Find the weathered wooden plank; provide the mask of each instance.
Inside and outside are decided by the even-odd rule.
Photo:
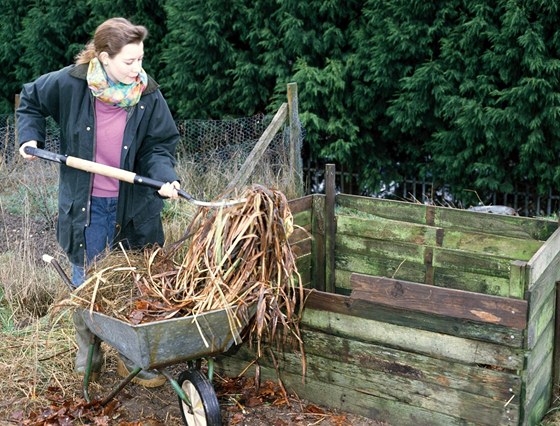
[[[303,383],[300,375],[291,373],[284,371],[281,375],[282,380],[288,391],[295,392],[298,396],[318,404],[364,416],[373,419],[386,422],[390,425],[407,426],[475,426],[477,422],[470,422],[444,414],[412,406],[405,401],[392,400],[375,396],[375,388],[372,392],[358,387],[349,388],[340,386],[335,383],[327,383],[307,377]],[[235,357],[222,357],[217,360],[216,367],[228,375],[236,375],[246,369],[248,362],[244,359],[240,360]],[[277,380],[277,375],[273,368],[263,366],[260,370],[261,380]],[[254,366],[247,369],[246,374],[254,376]]]
[[[295,227],[294,225],[294,231],[298,229],[299,226],[307,231],[310,231],[312,226],[312,212],[308,210],[305,210],[300,212],[293,215]]]
[[[530,290],[526,292],[526,297],[529,303],[529,322],[532,322],[535,316],[538,315],[542,308],[542,306],[550,303],[550,299],[556,297],[554,296],[556,289],[556,282],[560,280],[558,276],[560,269],[560,264],[555,261],[550,264],[550,265],[540,276],[538,280],[531,286]],[[529,275],[529,271],[527,271],[527,275]]]
[[[356,321],[360,321],[360,318],[364,318],[440,333],[452,335],[469,339],[477,340],[500,344],[514,348],[523,348],[525,341],[525,330],[518,330],[494,324],[488,324],[433,315],[429,313],[415,312],[375,304],[362,300],[350,298],[341,294],[333,295],[321,292],[314,292],[308,297],[306,306],[315,309],[336,312],[356,317]]]
[[[443,229],[430,226],[382,218],[367,219],[353,216],[341,215],[337,215],[337,233],[342,234],[353,235],[380,240],[413,243],[419,245],[434,246],[438,245],[442,237]]]
[[[503,325],[521,330],[526,328],[527,305],[526,301],[486,295],[460,290],[443,288],[417,283],[354,273],[351,277],[351,282],[353,286],[352,297],[384,305],[445,316]]]
[[[299,257],[308,254],[310,254],[312,250],[312,242],[311,238],[307,238],[299,241],[295,243],[290,243],[290,247],[293,253],[296,257]]]
[[[509,347],[481,341],[476,341],[434,332],[391,324],[385,322],[365,319],[356,322],[356,317],[337,313],[306,308],[303,315],[302,322],[305,326],[340,336],[388,346],[421,354],[468,363],[494,366],[512,370],[520,369],[523,365],[523,352]]]
[[[526,299],[526,292],[528,281],[528,277],[527,262],[521,261],[512,261],[510,265],[510,270],[509,291],[507,296],[522,299]]]
[[[534,312],[530,317],[530,319],[526,333],[526,347],[530,349],[534,348],[541,335],[549,324],[554,319],[556,306],[554,293],[551,293],[551,299],[546,303],[542,304],[538,311]]]
[[[529,282],[529,289],[531,289],[534,284],[545,271],[551,263],[558,263],[558,259],[560,256],[560,228],[554,232],[529,261],[528,265],[530,269]]]
[[[552,380],[552,355],[545,362],[541,363],[538,370],[535,375],[533,380],[526,383],[525,393],[521,400],[525,402],[524,407],[524,411],[527,413],[533,413],[529,416],[534,419],[545,414],[541,411],[543,405],[547,407],[550,403]],[[529,422],[523,423],[523,425],[531,423]]]
[[[446,248],[464,251],[469,251],[507,258],[515,260],[529,260],[539,249],[544,242],[538,240],[517,238],[479,232],[469,232],[464,230],[446,229],[443,232],[443,241],[442,246]]]
[[[434,248],[432,264],[436,268],[440,267],[448,270],[453,269],[483,275],[506,278],[509,280],[511,263],[511,259],[495,256],[490,256],[486,254],[439,248]]]
[[[469,231],[473,231],[507,237],[533,239],[543,241],[549,238],[557,227],[557,223],[553,221],[515,216],[499,215],[448,208],[436,208],[434,224],[447,229],[452,228],[468,229]]]
[[[519,424],[525,426],[541,426],[541,421],[547,412],[551,404],[553,391],[551,382],[544,381],[542,389],[540,393],[534,393],[531,399],[524,404],[522,411],[524,415]]]
[[[304,243],[304,244],[308,242],[312,243],[313,240],[313,236],[311,232],[311,223],[309,229],[302,228],[295,226],[292,234],[288,240],[291,246],[300,243]]]
[[[545,328],[534,348],[526,352],[526,363],[525,363],[523,376],[526,383],[530,383],[534,381],[541,366],[545,362],[551,362],[555,345],[554,340],[554,321],[552,320]]]
[[[313,195],[309,195],[295,199],[289,200],[289,204],[290,210],[294,216],[298,213],[312,209]]]
[[[508,401],[513,393],[520,394],[521,388],[521,380],[519,376],[509,372],[452,362],[414,353],[331,335],[316,331],[304,329],[302,333],[307,355],[319,355],[326,359],[317,366],[329,370],[331,361],[339,361],[345,364],[360,366],[390,375],[398,376],[402,379],[414,379],[463,392],[471,393],[496,400]]]
[[[505,412],[504,405],[512,395],[504,389],[507,395],[505,399],[498,400],[484,396],[479,393],[467,392],[449,387],[444,383],[430,382],[423,379],[423,371],[414,368],[405,375],[394,374],[392,370],[377,369],[375,365],[368,364],[365,359],[360,362],[345,362],[332,358],[327,359],[320,354],[307,351],[306,358],[308,370],[305,379],[324,383],[329,386],[334,385],[349,389],[358,389],[365,393],[389,400],[406,401],[409,406],[416,407],[482,424],[491,425],[504,424],[507,417]],[[285,351],[284,353],[277,353],[276,358],[281,359],[280,370],[282,375],[289,373],[295,376],[301,373],[300,355]],[[273,363],[267,355],[258,361],[261,366],[273,367]],[[510,402],[510,406],[518,406],[519,401],[518,396],[514,395]],[[405,369],[408,367],[392,364],[393,369]],[[244,357],[248,359],[254,357],[254,353],[248,352]],[[359,381],[354,380],[359,377]]]
[[[411,259],[390,259],[383,256],[377,257],[373,254],[369,256],[365,255],[354,254],[346,252],[340,252],[336,254],[335,262],[337,270],[351,271],[371,275],[386,276],[416,282],[425,282],[425,267],[423,263],[413,263]]]
[[[420,224],[426,224],[426,206],[422,204],[388,200],[342,194],[338,194],[337,198],[337,202],[339,206],[351,209],[355,209],[364,213],[389,219]]]
[[[387,241],[368,238],[364,238],[364,236],[346,235],[339,232],[337,235],[335,250],[337,255],[348,253],[354,253],[370,257],[374,257],[382,259],[394,259],[399,262],[406,261],[410,261],[417,264],[423,264],[425,255],[426,247],[419,245],[399,242],[391,240]]]
[[[255,167],[260,161],[262,156],[278,131],[286,121],[288,113],[288,107],[286,103],[283,103],[278,110],[272,120],[259,139],[252,150],[246,158],[243,164],[228,184],[225,191],[235,188],[240,188],[244,186]]]
[[[415,282],[427,282],[426,272],[429,266],[426,262],[427,248],[413,244],[399,242],[375,240],[358,236],[342,235],[338,232],[336,248],[336,268],[340,269],[373,275],[393,277]],[[433,248],[430,265],[434,268],[432,274],[434,284],[444,287],[448,287],[503,296],[512,296],[510,288],[510,259],[492,257],[484,254],[464,252],[456,250]],[[345,285],[337,281],[337,286],[346,287]],[[522,297],[523,293],[512,295]]]
[[[290,186],[299,194],[303,193],[303,167],[301,159],[301,141],[303,140],[302,127],[299,116],[297,83],[293,82],[287,84],[288,115],[289,129],[289,167],[291,172],[288,177]]]
[[[430,206],[434,211],[433,226],[445,228],[455,228],[516,238],[525,238],[545,241],[551,236],[558,226],[557,222],[549,220],[510,216],[489,214],[445,207],[436,207]],[[426,225],[426,206],[416,203],[378,199],[367,197],[360,197],[351,195],[339,194],[336,199],[340,206],[361,211],[373,215],[395,220],[399,220]]]
[[[434,275],[433,284],[442,287],[459,289],[484,294],[507,297],[509,296],[509,277],[499,277],[462,271],[456,268],[448,269],[441,266],[434,269]]]
[[[297,268],[302,280],[302,284],[306,287],[313,287],[314,283],[312,272],[312,254],[307,254],[302,256],[301,256],[296,259],[296,264]]]

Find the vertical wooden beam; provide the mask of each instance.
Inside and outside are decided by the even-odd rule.
[[[559,310],[560,302],[560,282],[556,282],[556,291],[555,320],[554,340],[553,347],[553,362],[552,381],[553,379],[552,388],[552,393],[556,390],[560,384],[560,350],[559,346],[560,342],[559,340],[560,336],[560,314]]]
[[[326,274],[325,291],[332,293],[335,293],[335,242],[336,228],[335,205],[336,192],[335,181],[336,172],[334,164],[327,164],[325,172],[326,197],[325,204],[325,246],[326,268]]]
[[[312,270],[312,277],[313,287],[318,290],[324,292],[326,287],[325,282],[326,261],[325,248],[326,250],[325,233],[325,197],[321,195],[313,195],[312,212],[313,257]]]
[[[288,114],[289,120],[290,149],[289,154],[290,167],[292,183],[296,192],[296,197],[302,196],[304,192],[303,187],[303,168],[301,154],[301,124],[299,119],[297,83],[293,82],[287,85]]]
[[[18,136],[17,131],[17,118],[15,113],[18,108],[20,104],[20,95],[16,94],[14,98],[14,145],[15,153],[18,154],[19,148]]]

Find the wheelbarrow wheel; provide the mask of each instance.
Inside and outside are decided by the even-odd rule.
[[[212,385],[204,375],[199,370],[193,369],[183,371],[180,375],[177,382],[191,403],[192,409],[179,397],[179,403],[183,420],[186,425],[191,426],[221,426],[221,413],[219,403],[216,394]]]

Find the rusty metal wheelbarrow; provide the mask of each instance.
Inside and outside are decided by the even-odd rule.
[[[90,403],[89,382],[92,372],[94,346],[100,341],[104,341],[130,360],[136,366],[122,382],[100,402],[101,407],[106,405],[136,376],[143,370],[154,370],[164,375],[178,395],[180,408],[184,423],[189,426],[221,426],[221,413],[219,403],[212,382],[214,368],[211,356],[223,353],[242,341],[241,335],[257,308],[253,306],[242,313],[233,307],[205,312],[200,314],[134,325],[98,312],[81,309],[76,310],[92,333],[83,384],[84,399]],[[73,289],[71,281],[54,258],[43,254],[43,260],[54,267],[70,290]],[[186,362],[188,366],[179,376],[176,381],[166,369],[169,365]],[[206,358],[208,365],[208,375],[201,374],[200,367],[202,358]]]
[[[221,415],[219,403],[212,384],[213,368],[211,356],[225,352],[235,343],[241,343],[240,334],[250,319],[234,314],[234,308],[228,312],[225,308],[196,315],[159,321],[137,325],[133,325],[112,317],[80,308],[79,313],[95,336],[91,341],[83,386],[85,400],[90,402],[88,390],[92,367],[93,349],[96,339],[100,339],[113,347],[121,354],[133,362],[136,367],[110,394],[101,401],[101,405],[108,404],[141,370],[155,370],[164,375],[178,395],[182,416],[186,425],[221,425]],[[189,367],[179,375],[178,380],[174,379],[165,367],[187,361]],[[208,359],[208,378],[199,370],[200,362],[194,362],[203,358]]]

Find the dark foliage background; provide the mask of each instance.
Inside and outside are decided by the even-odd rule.
[[[298,83],[301,118],[306,131],[306,157],[314,161],[334,161],[343,169],[357,174],[361,192],[375,192],[381,183],[417,175],[447,184],[453,193],[468,203],[470,198],[492,192],[508,192],[526,186],[539,196],[560,185],[560,96],[559,87],[560,63],[560,4],[555,0],[450,0],[428,2],[421,0],[345,0],[283,0],[136,0],[60,1],[0,0],[3,19],[0,28],[0,113],[10,113],[22,83],[70,63],[100,22],[109,17],[120,15],[147,26],[151,32],[146,44],[145,69],[159,81],[176,118],[219,119],[274,112],[285,99],[286,83],[294,81]]]

